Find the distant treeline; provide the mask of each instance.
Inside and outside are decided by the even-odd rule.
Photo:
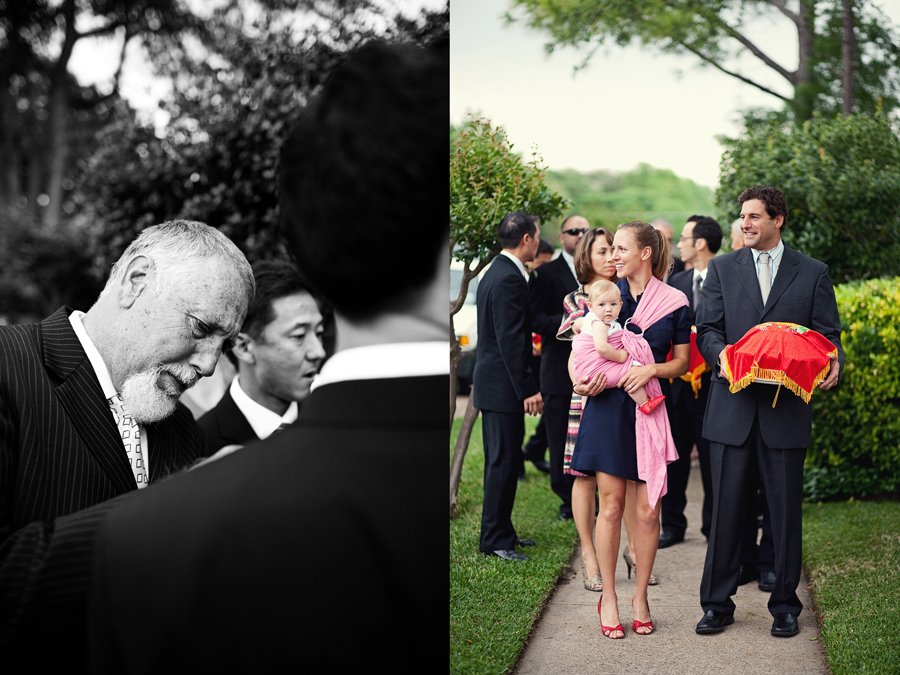
[[[715,217],[716,209],[713,202],[713,189],[696,184],[693,180],[679,177],[669,169],[658,169],[641,162],[635,169],[624,173],[601,170],[584,173],[569,169],[560,171],[547,170],[545,181],[550,188],[571,200],[572,204],[562,218],[575,214],[583,216],[595,227],[600,226],[614,229],[618,224],[635,220],[652,221],[661,217],[671,223],[677,236],[690,215],[707,215]],[[558,245],[553,224],[546,224],[547,239]]]

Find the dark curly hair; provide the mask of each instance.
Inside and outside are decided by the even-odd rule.
[[[769,217],[774,219],[778,215],[783,215],[783,223],[780,229],[784,233],[788,219],[788,211],[784,194],[778,190],[774,188],[766,186],[757,186],[748,189],[741,193],[738,199],[739,204],[742,205],[747,201],[755,199],[763,203]]]

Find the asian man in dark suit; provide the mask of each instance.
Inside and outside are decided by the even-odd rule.
[[[445,40],[427,48],[373,41],[349,53],[305,111],[281,149],[281,219],[304,279],[335,309],[336,353],[325,363],[293,425],[266,439],[172,478],[116,506],[97,534],[96,567],[88,615],[92,673],[296,672],[322,662],[346,671],[362,671],[382,663],[404,672],[421,668],[421,655],[415,646],[445,642],[446,625],[432,616],[446,606],[446,539],[435,530],[446,519],[448,348],[449,235],[446,206],[449,49]],[[403,260],[402,273],[372,284],[371,260]]]
[[[712,487],[709,469],[709,442],[701,435],[711,373],[708,367],[698,366],[703,371],[698,375],[690,371],[684,376],[673,380],[671,389],[672,435],[680,458],[667,466],[668,492],[662,497],[661,518],[661,530],[658,547],[662,549],[684,541],[687,524],[684,512],[686,504],[686,490],[690,473],[692,448],[697,446],[704,495],[702,509],[701,533],[708,538],[712,516]],[[685,294],[690,304],[691,321],[695,324],[697,306],[701,298],[700,290],[705,279],[709,262],[719,250],[723,235],[719,223],[710,217],[694,216],[684,224],[678,245],[681,261],[691,264],[692,268],[670,275],[668,283]]]
[[[714,368],[702,435],[709,439],[714,498],[712,527],[701,584],[701,604],[705,613],[695,631],[702,634],[719,632],[733,622],[735,605],[731,597],[738,585],[740,543],[744,510],[754,504],[759,475],[764,487],[771,518],[775,549],[775,583],[767,606],[774,617],[771,633],[777,637],[792,637],[799,632],[797,617],[803,609],[796,592],[801,572],[801,516],[803,465],[811,434],[811,408],[799,396],[781,395],[774,406],[777,387],[757,382],[735,393],[730,393],[724,362],[725,346],[738,342],[755,325],[774,321],[795,323],[819,332],[836,346],[837,356],[832,356],[830,372],[818,387],[826,391],[837,384],[845,360],[840,340],[841,328],[834,292],[827,266],[784,245],[781,238],[789,214],[783,193],[773,188],[759,185],[740,194],[742,229],[746,248],[710,260],[698,315],[698,345],[703,358]]]
[[[55,554],[65,549],[60,518],[126,493],[141,491],[189,465],[205,453],[202,436],[190,412],[178,401],[181,394],[201,377],[211,375],[225,343],[236,335],[254,289],[250,266],[235,245],[215,229],[197,222],[173,221],[144,230],[115,263],[103,293],[86,313],[63,307],[41,323],[0,327],[0,650],[0,670],[29,645],[28,626],[52,626],[65,612],[41,611],[45,579],[53,578]],[[69,639],[82,640],[65,630],[56,645],[62,654]],[[74,575],[77,564],[60,566]]]
[[[329,311],[312,293],[301,277],[295,264],[284,259],[258,262],[253,267],[256,292],[232,349],[224,353],[238,372],[218,403],[197,420],[203,432],[209,454],[265,438],[296,420],[300,404],[308,397],[313,379],[326,359],[328,345],[333,352],[334,333]]]
[[[483,447],[485,456],[484,491],[479,549],[482,554],[520,562],[529,558],[513,549],[517,545],[535,545],[532,540],[518,538],[511,519],[517,484],[518,462],[524,436],[524,414],[541,414],[542,400],[537,381],[530,367],[532,320],[524,263],[533,259],[537,251],[540,232],[535,217],[522,211],[505,214],[498,227],[498,236],[502,250],[493,261],[478,286],[476,297],[478,316],[478,339],[476,364],[473,376],[473,404],[482,413]]]
[[[554,260],[543,265],[532,274],[529,285],[533,318],[533,331],[541,335],[542,350],[539,382],[544,408],[542,418],[545,425],[549,455],[551,487],[560,499],[559,517],[564,520],[572,519],[571,495],[574,476],[563,473],[563,458],[568,425],[568,416],[572,393],[572,385],[568,371],[568,358],[571,351],[570,342],[558,340],[556,336],[564,316],[563,299],[579,287],[574,270],[574,253],[578,243],[591,226],[583,216],[573,215],[563,220],[559,236],[563,251]]]

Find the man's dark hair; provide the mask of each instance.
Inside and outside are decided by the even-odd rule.
[[[250,305],[240,331],[247,334],[255,340],[260,340],[264,330],[275,318],[274,303],[282,298],[301,293],[309,293],[317,302],[327,331],[333,318],[329,306],[317,296],[300,274],[296,264],[283,260],[262,261],[253,266],[253,274],[256,284],[256,291],[253,301]],[[230,350],[225,352],[228,360],[237,367],[237,359]],[[331,354],[333,350],[333,343],[330,347],[326,344],[326,353]]]
[[[548,253],[552,255],[555,250],[554,246],[548,241],[542,238],[539,241],[538,249],[537,254],[544,254]]]
[[[498,238],[503,249],[516,248],[526,234],[535,235],[537,230],[536,223],[536,217],[526,212],[517,211],[506,214],[503,218],[498,228]]]
[[[688,217],[686,221],[684,222],[695,222],[695,223],[699,220],[703,218],[706,218],[706,216],[700,215],[693,215],[689,217]]]
[[[704,239],[711,253],[716,253],[721,246],[723,236],[722,229],[718,222],[712,218],[700,216],[695,222],[692,232],[695,244],[697,239]]]
[[[350,53],[311,102],[284,144],[281,151],[280,218],[304,278],[341,313],[357,319],[368,318],[402,305],[436,275],[439,254],[448,240],[447,189],[448,182],[447,133],[449,126],[449,42],[444,38],[427,47],[373,41]],[[374,263],[384,265],[384,283],[363,302],[359,301],[359,279]]]
[[[784,194],[778,190],[774,188],[766,186],[756,186],[746,190],[739,196],[738,201],[741,206],[747,201],[755,199],[759,200],[764,204],[766,211],[770,218],[774,218],[778,215],[783,215],[783,223],[780,229],[783,234],[788,220],[788,211]]]

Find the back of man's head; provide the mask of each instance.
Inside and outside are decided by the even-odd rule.
[[[498,238],[503,249],[513,249],[518,247],[523,237],[527,234],[534,235],[537,230],[535,216],[525,212],[518,211],[506,214],[502,219],[498,229]]]
[[[710,253],[715,254],[721,246],[723,235],[721,227],[714,218],[700,216],[695,222],[692,232],[696,246],[696,239],[703,239],[707,242],[707,246]]]
[[[447,156],[449,48],[446,40],[424,49],[413,45],[371,42],[349,55],[309,106],[281,150],[281,219],[304,278],[342,314],[362,320],[401,306],[435,276],[448,237],[447,194],[448,167]],[[360,301],[359,281],[375,260],[397,268],[384,270],[381,284]]]

